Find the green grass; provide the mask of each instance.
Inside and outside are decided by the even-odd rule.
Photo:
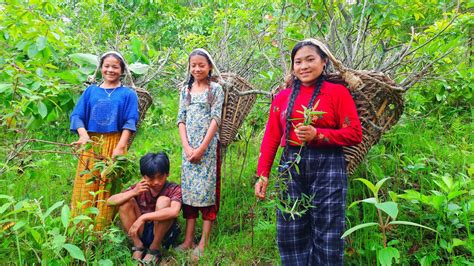
[[[455,180],[462,180],[467,193],[449,202],[462,208],[454,212],[447,209],[438,212],[429,206],[403,199],[398,199],[400,212],[399,219],[420,223],[443,232],[439,235],[418,228],[403,226],[396,227],[388,234],[389,240],[402,253],[401,264],[419,264],[422,259],[457,265],[472,260],[473,240],[472,236],[473,182],[469,183],[473,170],[472,132],[471,119],[468,114],[457,112],[448,117],[433,113],[426,117],[416,117],[408,112],[396,127],[389,131],[369,153],[349,183],[348,203],[368,197],[368,191],[360,182],[352,181],[359,176],[375,182],[385,177],[394,177],[385,184],[381,196],[386,199],[390,190],[400,195],[408,188],[429,196],[434,190],[441,191],[434,182],[439,176],[449,175]],[[275,235],[275,210],[262,202],[257,203],[253,220],[250,211],[256,202],[253,192],[254,176],[268,105],[262,102],[253,110],[239,134],[239,140],[227,149],[223,171],[221,199],[222,203],[216,224],[213,230],[209,248],[202,260],[202,264],[280,264]],[[34,153],[17,157],[0,179],[0,194],[12,196],[17,201],[38,199],[41,208],[46,209],[59,201],[69,202],[77,161],[72,155]],[[137,160],[147,152],[164,150],[168,153],[171,163],[170,181],[180,182],[181,147],[176,123],[177,103],[177,92],[163,92],[155,97],[155,106],[150,109],[130,151],[130,155]],[[17,218],[28,222],[23,228],[1,230],[0,261],[8,263],[26,263],[31,264],[37,262],[36,256],[46,259],[60,254],[66,262],[71,261],[64,250],[57,253],[43,249],[33,243],[27,244],[33,237],[24,233],[24,228],[32,227],[46,230],[45,235],[52,235],[61,222],[61,208],[54,210],[44,226],[32,213]],[[126,237],[116,224],[102,236],[81,235],[77,232],[68,236],[68,242],[79,243],[89,262],[105,263],[108,258],[115,264],[130,263],[129,247],[124,244]],[[376,265],[376,250],[381,244],[381,237],[376,230],[367,229],[355,232],[346,239],[346,264],[351,265]],[[67,131],[67,116],[60,122],[54,126],[47,126],[33,133],[33,137],[65,143],[75,141],[75,136]],[[347,228],[376,219],[375,207],[363,204],[347,210]],[[181,264],[189,262],[189,256],[169,251],[165,259],[171,264]],[[7,153],[8,141],[15,137],[3,131],[4,142],[1,160]],[[466,243],[447,250],[441,240],[451,244],[456,237]],[[29,149],[56,149],[56,146],[34,143]],[[178,218],[184,231],[184,218]],[[136,182],[140,176],[135,176],[129,184]],[[200,222],[195,235],[199,236]],[[246,138],[250,142],[246,152]],[[6,202],[0,198],[0,207]],[[0,227],[7,223],[0,220]],[[8,212],[0,212],[0,218]],[[453,204],[445,208],[453,208]]]

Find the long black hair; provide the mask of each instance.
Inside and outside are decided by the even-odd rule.
[[[294,74],[294,59],[297,52],[302,48],[306,46],[310,46],[314,48],[323,61],[328,62],[328,56],[315,44],[310,41],[302,41],[297,43],[294,47],[291,52],[291,73],[290,80],[289,84],[291,85],[292,89],[291,95],[288,103],[286,117],[286,128],[285,126],[286,139],[285,152],[287,152],[287,148],[289,145],[289,136],[291,128],[291,116],[295,101],[298,94],[300,90],[301,82]],[[308,108],[312,107],[317,96],[318,95],[325,77],[324,72],[318,77],[316,83],[315,88],[312,95],[308,105]]]

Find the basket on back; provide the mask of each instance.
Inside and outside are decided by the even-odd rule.
[[[327,80],[336,83],[342,83],[348,87],[356,105],[361,122],[363,134],[363,138],[361,143],[357,145],[343,148],[347,165],[347,172],[351,175],[373,145],[379,141],[383,133],[392,127],[399,119],[403,111],[403,94],[405,90],[397,85],[389,76],[381,72],[358,70],[354,70],[347,68],[338,60],[333,55],[326,47],[320,47],[327,55],[337,72],[334,74],[328,74]]]
[[[235,74],[229,73],[222,73],[221,77],[223,81],[222,84],[224,92],[224,99],[221,122],[220,133],[220,139],[221,145],[225,148],[232,142],[244,120],[252,108],[256,100],[256,94],[241,94],[252,89],[251,85],[243,78]]]
[[[349,71],[361,80],[362,84],[353,88],[346,82],[341,73],[328,75],[328,81],[336,83],[340,83],[350,87],[350,92],[356,105],[361,122],[363,133],[363,139],[361,143],[357,145],[343,148],[346,160],[347,172],[352,174],[371,148],[374,145],[379,141],[384,132],[396,124],[403,112],[403,107],[404,103],[403,96],[404,91],[399,87],[384,73],[368,71],[344,70]]]

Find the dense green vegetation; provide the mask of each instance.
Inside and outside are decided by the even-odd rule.
[[[215,54],[221,71],[238,72],[259,89],[270,90],[283,81],[289,59],[288,52],[296,41],[308,37],[325,39],[338,58],[354,69],[377,69],[386,71],[398,82],[410,88],[406,95],[405,113],[400,121],[374,146],[349,182],[348,204],[375,196],[366,185],[388,178],[376,196],[382,202],[394,202],[398,212],[397,220],[413,222],[436,230],[404,225],[392,225],[383,232],[374,227],[357,230],[346,238],[346,264],[351,265],[374,265],[393,260],[404,265],[467,265],[473,263],[474,171],[472,111],[474,78],[472,63],[473,26],[472,1],[354,1],[272,1],[182,1],[168,5],[161,1],[27,1],[5,0],[0,2],[0,114],[1,118],[0,175],[0,262],[7,264],[65,264],[80,260],[102,265],[131,263],[127,239],[117,223],[99,235],[87,227],[74,226],[80,222],[90,224],[94,221],[86,216],[70,217],[69,203],[77,160],[69,147],[56,144],[70,143],[77,138],[68,131],[68,117],[89,75],[94,71],[94,59],[81,54],[97,54],[112,49],[122,51],[129,63],[134,63],[134,77],[138,85],[145,86],[154,97],[154,105],[149,109],[128,155],[132,162],[125,171],[133,180],[139,179],[136,160],[147,151],[165,150],[172,160],[170,180],[179,182],[181,149],[175,121],[177,112],[177,84],[184,80],[187,55],[193,48],[203,47]],[[253,192],[254,174],[270,99],[261,96],[240,130],[236,140],[227,150],[223,167],[222,204],[209,249],[203,258],[204,264],[278,264],[279,260],[275,239],[275,202],[256,202]],[[380,223],[377,208],[370,201],[352,205],[347,211],[347,228],[371,222]],[[341,45],[341,39],[357,44],[358,36],[362,36],[373,57],[358,53],[353,54]],[[408,43],[411,55],[393,69],[384,69],[384,63],[398,53]],[[184,264],[190,256],[169,251],[164,258],[172,264]],[[411,87],[405,80],[429,64],[425,77]],[[27,139],[39,139],[55,143],[34,142]],[[340,35],[332,35],[335,28]]]

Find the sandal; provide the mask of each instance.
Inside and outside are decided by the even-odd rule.
[[[174,248],[176,249],[173,249],[177,252],[185,252],[189,250],[194,249],[196,245],[194,243],[191,247],[187,248],[185,248],[181,245],[183,244],[180,245]]]
[[[194,261],[198,261],[200,258],[201,257],[203,256],[203,251],[200,250],[199,247],[197,247],[193,250],[192,254],[192,258]]]
[[[144,247],[139,247],[133,246],[132,249],[132,260],[136,261],[141,262],[142,259],[146,250]],[[135,252],[141,252],[140,254],[140,258],[137,258],[133,256]]]
[[[161,259],[161,254],[160,250],[156,249],[149,249],[147,252],[147,253],[141,261],[144,265],[158,265]],[[151,259],[147,256],[150,255]],[[149,259],[145,259],[148,257]]]

